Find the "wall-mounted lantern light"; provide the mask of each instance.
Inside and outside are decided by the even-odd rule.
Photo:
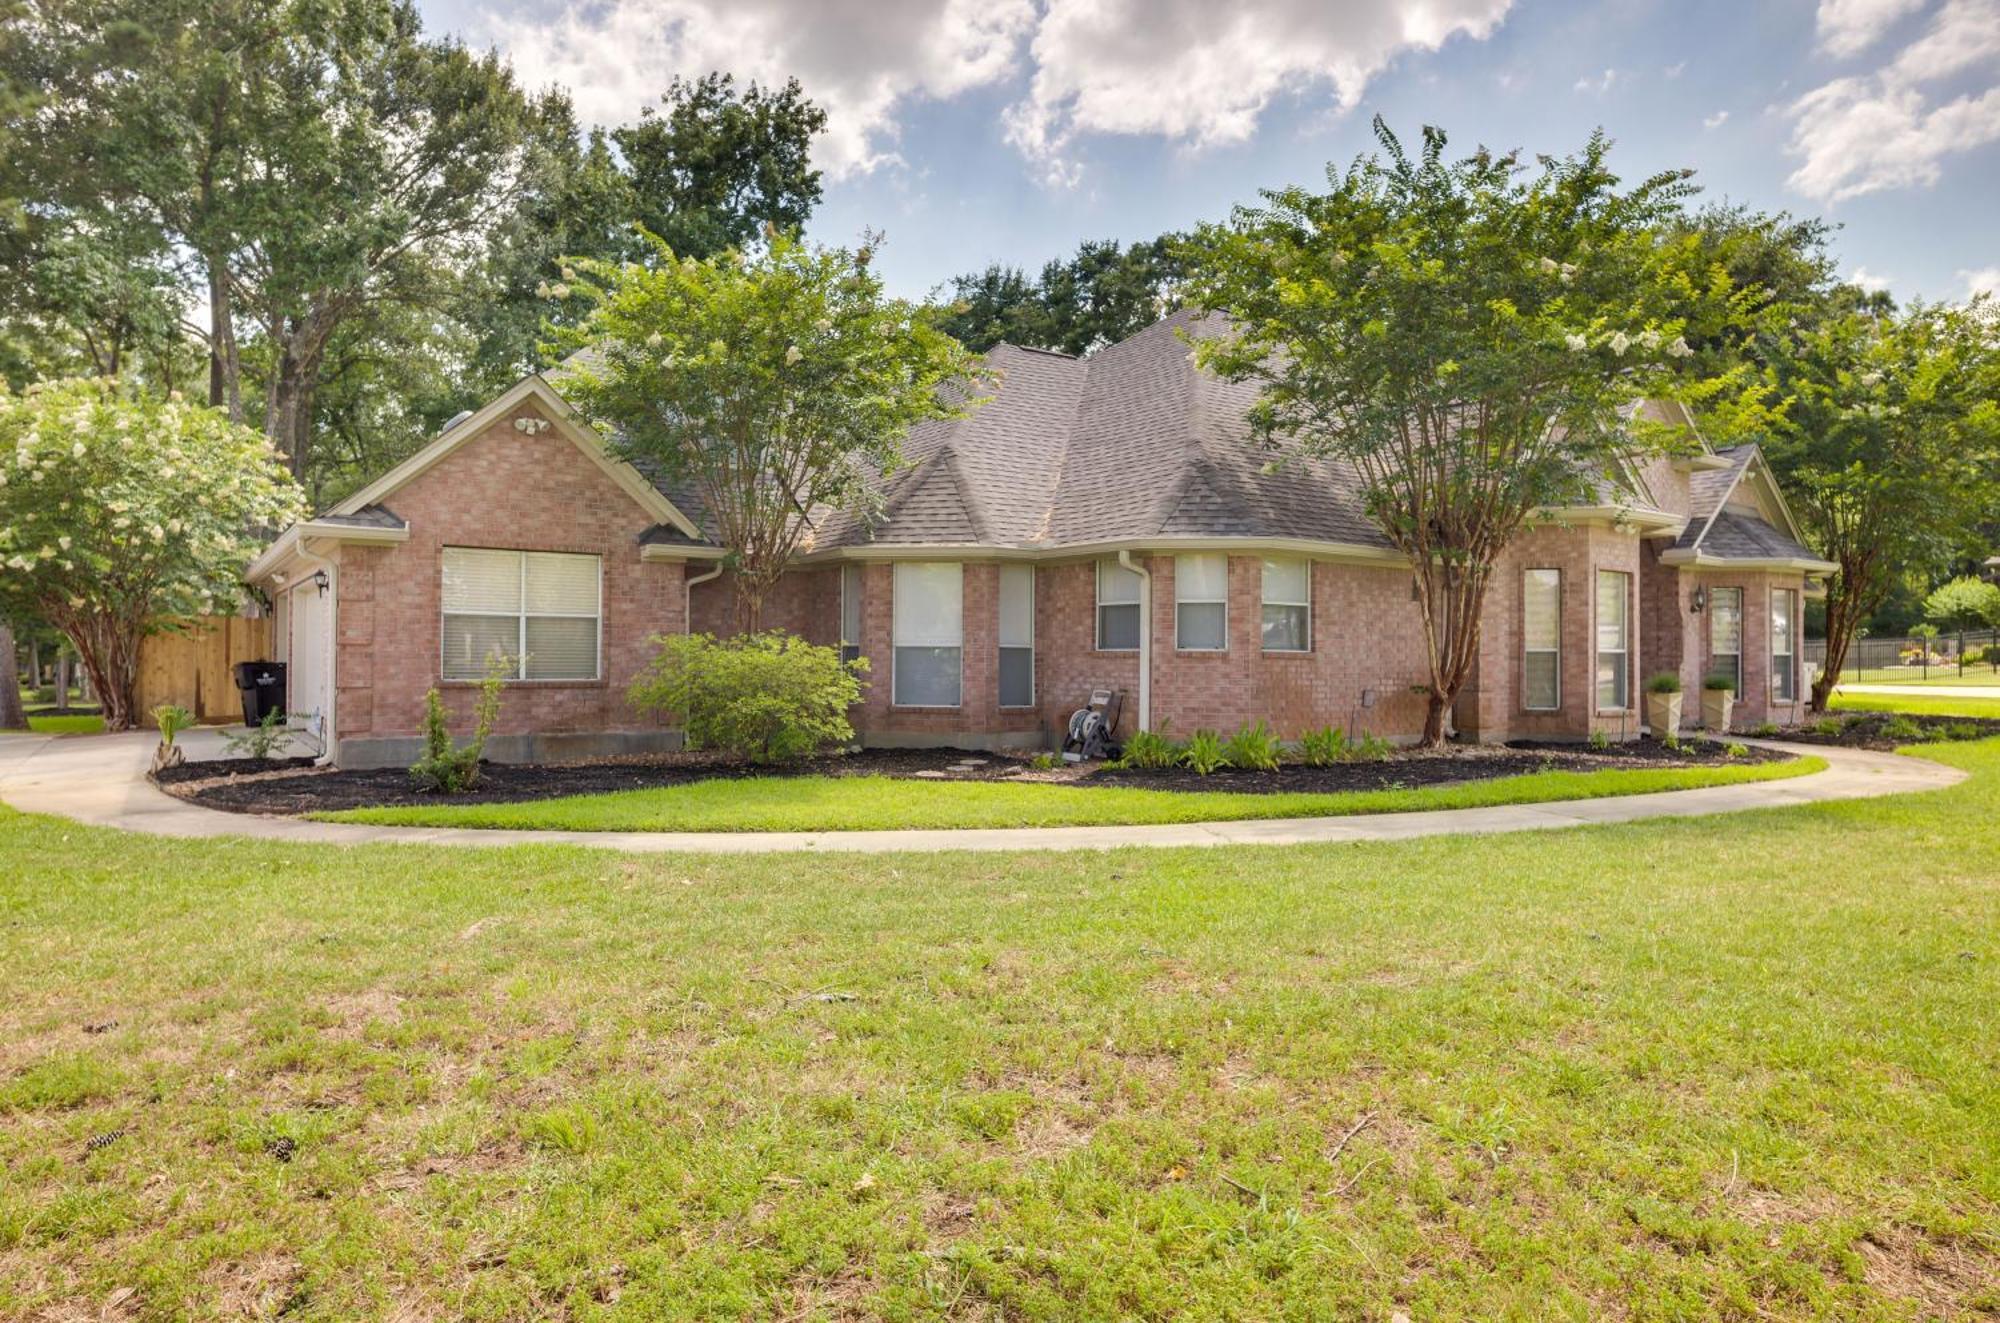
[[[312,582],[318,590],[320,596],[324,597],[330,591],[330,578],[325,570],[318,570],[312,577]]]
[[[1693,591],[1690,608],[1692,613],[1699,614],[1705,610],[1707,603],[1707,593],[1705,587],[1697,586]]]

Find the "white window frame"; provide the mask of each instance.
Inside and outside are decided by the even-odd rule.
[[[1522,571],[1522,709],[1531,712],[1553,712],[1561,710],[1563,694],[1562,641],[1564,575],[1560,567],[1530,566]],[[1553,574],[1555,578],[1555,645],[1551,648],[1536,648],[1529,645],[1527,634],[1527,597],[1531,575]],[[1552,704],[1542,705],[1532,702],[1528,660],[1531,656],[1546,653],[1555,657],[1555,694]]]
[[[964,609],[963,564],[959,562],[903,561],[892,565],[891,624],[891,702],[893,707],[910,710],[961,710],[964,705]],[[897,655],[905,647],[940,647],[946,645],[904,644],[899,641],[895,628],[895,604],[900,595],[895,591],[894,576],[898,570],[924,566],[944,566],[959,572],[959,641],[956,647],[959,663],[957,701],[949,704],[904,702],[900,693],[900,679]]]
[[[1798,636],[1801,628],[1798,594],[1792,589],[1772,589],[1770,629],[1771,683],[1770,701],[1774,704],[1781,702],[1789,704],[1798,702],[1801,687],[1799,669],[1800,649]],[[1787,619],[1786,635],[1791,651],[1780,655],[1775,649],[1776,626],[1781,602]],[[1782,655],[1786,664],[1781,672],[1777,663]],[[1781,690],[1779,682],[1781,675],[1784,682]]]
[[[1598,569],[1593,584],[1593,694],[1596,710],[1601,713],[1632,712],[1632,684],[1631,669],[1633,630],[1632,576],[1630,572],[1610,569]],[[1601,639],[1603,583],[1607,576],[1615,576],[1622,582],[1621,647],[1617,649],[1604,649]],[[1601,669],[1604,658],[1614,653],[1621,658],[1618,687],[1622,691],[1623,703],[1605,704],[1596,672]]]
[[[857,607],[857,621],[865,627],[865,622],[858,614],[863,602],[862,579],[864,567],[857,563],[844,563],[839,568],[840,598],[838,628],[840,657],[844,662],[854,660],[861,655],[860,629],[855,630],[856,637],[848,637],[848,618],[850,605]]]
[[[1230,557],[1225,553],[1187,553],[1175,556],[1175,650],[1179,652],[1210,653],[1225,653],[1229,651],[1230,614],[1228,596],[1230,568]],[[1220,605],[1222,609],[1222,641],[1219,647],[1188,646],[1182,639],[1180,615],[1183,606],[1209,606]],[[1187,598],[1183,596],[1183,587],[1188,578],[1181,571],[1183,563],[1194,560],[1218,560],[1222,563],[1223,594],[1221,598]]]
[[[440,625],[438,675],[443,682],[456,684],[479,683],[477,678],[446,675],[445,654],[447,643],[444,621],[450,615],[505,616],[505,612],[455,612],[446,610],[443,601],[443,558],[454,551],[502,552],[516,556],[520,578],[520,606],[516,614],[517,643],[514,655],[514,674],[502,678],[509,683],[529,683],[547,685],[574,685],[599,683],[604,675],[603,622],[603,557],[597,553],[555,552],[528,549],[448,545],[441,548],[439,564],[440,601],[438,618]],[[528,659],[527,626],[529,619],[593,619],[596,625],[595,665],[592,675],[585,677],[530,677],[525,673]],[[527,572],[529,557],[535,555],[587,558],[596,564],[596,600],[593,613],[528,611]]]
[[[1730,585],[1708,588],[1708,598],[1710,619],[1708,668],[1704,671],[1704,678],[1717,673],[1716,667],[1720,657],[1734,658],[1733,676],[1735,683],[1734,693],[1741,696],[1744,688],[1743,649],[1745,626],[1744,618],[1745,594],[1743,587]],[[1721,615],[1719,598],[1726,594],[1733,598],[1736,636],[1734,653],[1719,652],[1715,650],[1715,622]]]
[[[1135,571],[1128,570],[1114,559],[1099,559],[1094,564],[1094,650],[1100,652],[1123,653],[1138,653],[1144,643],[1145,619],[1144,601],[1149,580]],[[1104,641],[1104,612],[1107,607],[1131,608],[1136,614],[1138,641],[1130,647],[1108,647]],[[1137,594],[1132,601],[1107,602],[1104,597],[1105,577],[1107,570],[1128,574],[1134,583]]]
[[[997,571],[995,610],[996,667],[995,680],[996,703],[1000,709],[1009,711],[1030,710],[1037,706],[1037,682],[1035,674],[1037,575],[1033,564],[1001,564]],[[1028,639],[1025,644],[1010,644],[1005,642],[1001,627],[1008,570],[1026,571],[1028,591],[1027,615]],[[1029,658],[1029,696],[1027,702],[1010,704],[1002,700],[1000,692],[1002,679],[999,663],[1007,651],[1027,651]]]
[[[1309,557],[1259,557],[1260,587],[1260,644],[1263,652],[1282,655],[1296,655],[1309,654],[1313,651],[1314,635],[1313,591],[1314,565]],[[1263,643],[1262,607],[1304,608],[1305,622],[1303,647],[1295,648],[1276,648]],[[1273,599],[1269,594],[1267,568],[1273,562],[1288,562],[1303,565],[1305,572],[1305,586],[1304,601],[1296,602]]]

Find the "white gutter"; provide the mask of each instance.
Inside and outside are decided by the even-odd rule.
[[[1130,549],[1120,549],[1117,554],[1117,562],[1121,567],[1138,575],[1142,581],[1139,661],[1138,728],[1142,731],[1150,730],[1151,613],[1152,596],[1150,571],[1135,564]]]
[[[691,578],[684,578],[684,634],[692,635],[692,588],[697,585],[711,581],[719,577],[724,572],[724,566],[718,562],[712,569]]]

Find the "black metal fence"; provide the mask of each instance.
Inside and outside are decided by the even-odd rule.
[[[2000,669],[2000,631],[1985,629],[1940,634],[1927,640],[1914,637],[1865,637],[1853,640],[1841,673],[1849,679],[1878,678],[1864,673],[1888,670],[1913,678],[1961,668],[1961,658],[1970,653],[1978,659],[1971,665]],[[1825,666],[1826,640],[1809,638],[1805,643],[1805,661],[1815,669]]]

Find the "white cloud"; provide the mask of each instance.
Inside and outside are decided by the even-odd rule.
[[[608,4],[572,0],[559,12],[486,13],[479,36],[495,41],[530,87],[567,86],[583,119],[599,123],[624,122],[655,101],[673,75],[695,77],[716,69],[771,85],[797,75],[807,94],[828,110],[828,130],[815,148],[815,161],[834,178],[866,172],[893,159],[897,113],[915,99],[949,97],[1008,78],[1017,64],[1021,42],[1036,21],[1032,0],[868,0],[856,3],[816,3],[812,0],[618,0]]]
[[[1888,289],[1892,282],[1890,278],[1871,273],[1864,267],[1857,267],[1845,277],[1848,282],[1868,292],[1875,292]]]
[[[2000,264],[1973,270],[1960,270],[1958,274],[1966,282],[1966,292],[1968,297],[1983,293],[2000,295]]]
[[[1662,71],[1667,79],[1678,79],[1687,68],[1687,61],[1681,61],[1667,67]]]
[[[1820,0],[1816,16],[1816,25],[1821,46],[1834,56],[1847,57],[1860,53],[1879,39],[1900,19],[1922,8],[1926,0]]]
[[[1617,80],[1618,75],[1616,69],[1606,68],[1600,76],[1594,78],[1588,76],[1578,79],[1574,86],[1575,92],[1602,95],[1608,92]]]
[[[830,117],[815,160],[834,178],[866,173],[894,160],[898,125],[914,105],[983,88],[1026,85],[1004,116],[1006,136],[1047,180],[1075,180],[1074,143],[1089,134],[1151,135],[1199,147],[1248,140],[1273,99],[1329,87],[1341,111],[1356,106],[1369,82],[1403,51],[1436,49],[1455,35],[1483,38],[1502,20],[1513,0],[1238,0],[1228,5],[1205,0],[565,0],[559,11],[488,10],[471,35],[498,44],[530,86],[566,85],[584,118],[601,124],[627,121],[658,96],[670,78],[721,70],[771,85],[793,74]]]
[[[1248,140],[1268,105],[1282,94],[1330,86],[1341,111],[1357,105],[1369,81],[1404,50],[1434,50],[1457,34],[1483,38],[1500,22],[1512,0],[1360,0],[1339,4],[1302,0],[1049,0],[1029,49],[1033,72],[1027,95],[1007,113],[1007,137],[1055,183],[1073,182],[1078,168],[1068,149],[1084,134],[1155,135],[1199,148]]]
[[[2000,70],[2000,0],[1947,0],[1924,32],[1874,74],[1838,78],[1807,93],[1786,109],[1794,124],[1790,151],[1803,160],[1787,181],[1795,190],[1828,204],[1879,190],[1933,184],[1940,178],[1945,158],[2000,139],[2000,86],[1992,76]],[[1971,70],[1980,72],[1987,86],[1939,102],[1924,85]]]
[[[1728,121],[1731,113],[1727,110],[1719,110],[1703,118],[1702,122],[1705,128],[1712,130],[1720,127]]]

